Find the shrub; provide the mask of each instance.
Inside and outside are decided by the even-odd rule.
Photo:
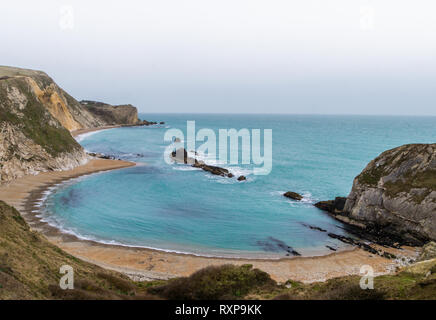
[[[253,269],[251,265],[236,266],[232,265],[224,265],[220,266],[213,266],[207,267],[196,272],[189,277],[178,278],[171,280],[165,285],[150,288],[149,292],[169,299],[182,300],[193,300],[210,299],[214,300],[223,299],[235,299],[244,297],[247,294],[256,290],[269,289],[277,287],[276,282],[270,278],[268,274],[258,269]]]

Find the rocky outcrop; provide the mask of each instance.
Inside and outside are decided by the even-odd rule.
[[[129,125],[141,124],[148,125],[153,124],[157,124],[157,122],[152,123],[147,121],[141,123],[138,117],[138,113],[137,108],[129,104],[125,105],[117,105],[115,106],[101,102],[84,100],[80,102],[82,108],[86,110],[105,123],[105,125],[114,125],[125,124]]]
[[[365,169],[355,178],[352,189],[346,200],[342,210],[328,208],[324,202],[323,209],[333,213],[335,217],[344,222],[360,227],[373,234],[388,236],[399,241],[404,244],[415,245],[422,245],[431,240],[436,240],[436,144],[413,144],[399,147],[385,152],[369,163]]]
[[[107,125],[104,121],[90,113],[81,106],[79,102],[72,97],[62,89],[45,73],[41,71],[9,67],[0,66],[0,77],[4,83],[3,90],[8,84],[7,94],[2,99],[8,98],[8,100],[13,101],[16,108],[22,108],[29,102],[23,96],[23,91],[31,92],[37,102],[43,106],[63,127],[70,131],[86,128],[97,127]]]
[[[42,171],[70,169],[86,162],[88,158],[81,147],[72,137],[69,131],[113,125],[141,125],[158,124],[155,122],[139,122],[137,108],[130,105],[113,106],[98,102],[85,101],[81,104],[62,89],[45,73],[40,71],[0,66],[0,182],[6,182],[27,174],[35,174]]]
[[[346,197],[337,197],[333,200],[321,201],[314,204],[314,206],[322,210],[329,212],[333,214],[342,213],[343,210],[345,206],[346,201]]]
[[[205,171],[209,172],[214,175],[218,175],[224,177],[233,178],[234,175],[224,168],[216,166],[209,165],[202,161],[195,158],[189,157],[188,152],[183,148],[179,148],[171,153],[171,158],[175,161],[179,163],[190,164],[192,167],[201,169]],[[237,180],[239,181],[243,181],[247,180],[245,176],[239,176]]]
[[[63,109],[62,93],[49,79],[45,74],[36,71],[29,76],[20,74],[16,75],[10,70],[0,66],[0,182],[4,183],[27,174],[35,174],[41,171],[70,169],[86,162],[87,157],[80,145],[74,140],[69,132],[53,114],[55,109],[51,108],[56,104],[59,110],[64,110],[66,115],[60,119],[74,128],[78,123],[71,112],[73,109]]]
[[[293,200],[295,200],[299,201],[303,199],[303,196],[295,192],[289,191],[285,193],[282,195]]]

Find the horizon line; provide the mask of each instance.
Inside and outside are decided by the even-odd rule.
[[[181,115],[185,114],[190,115],[190,114],[201,115],[283,115],[306,116],[365,116],[396,117],[436,117],[436,114],[360,114],[356,113],[356,114],[349,113],[349,114],[345,113],[341,114],[342,113],[277,113],[273,112],[273,113],[254,112],[250,113],[238,112],[153,112],[143,112],[138,110],[138,114],[142,113],[147,114],[174,114]]]

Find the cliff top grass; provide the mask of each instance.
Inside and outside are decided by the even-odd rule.
[[[39,83],[43,85],[43,87],[50,85],[53,81],[45,72],[37,70],[28,69],[6,66],[0,66],[0,79],[2,78],[15,77],[30,77]]]
[[[384,152],[371,162],[356,178],[359,183],[372,187],[376,187],[382,178],[394,173],[398,177],[394,180],[386,181],[383,186],[389,196],[394,197],[400,193],[404,192],[408,193],[413,189],[427,189],[421,194],[414,196],[413,199],[416,203],[420,203],[427,195],[436,190],[436,168],[432,168],[429,163],[424,169],[417,170],[415,167],[419,160],[430,162],[430,160],[434,155],[428,153],[428,148],[435,145],[423,144],[411,144],[392,149]]]

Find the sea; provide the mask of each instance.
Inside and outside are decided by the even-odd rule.
[[[76,138],[87,151],[101,153],[137,163],[134,167],[92,174],[65,181],[50,188],[41,200],[37,214],[47,223],[80,238],[105,243],[206,256],[270,259],[292,256],[290,248],[304,256],[323,255],[332,252],[328,247],[338,250],[347,249],[346,245],[328,236],[329,232],[349,236],[344,225],[312,205],[318,201],[332,199],[337,196],[348,196],[354,179],[370,161],[384,151],[404,144],[436,142],[436,117],[315,115],[221,114],[140,114],[139,118],[166,123],[150,126],[113,128],[84,134]],[[200,139],[191,154],[208,163],[224,167],[234,174],[233,178],[217,176],[189,165],[170,162],[165,154],[172,142],[164,139],[169,130],[179,129],[185,136],[179,144],[186,146],[188,138],[187,121],[194,121],[196,133],[205,128],[216,135],[216,151],[192,153],[205,142]],[[267,174],[255,174],[254,168],[262,166],[252,161],[242,163],[242,150],[254,147],[243,143],[241,138],[233,147],[239,154],[238,163],[214,161],[220,150],[219,137],[220,129],[247,129],[251,136],[256,129],[263,139],[265,131],[271,129],[271,171]],[[297,192],[304,196],[300,202],[282,196],[287,191]],[[266,152],[265,141],[261,140],[260,152]],[[245,175],[246,181],[236,180],[241,175]],[[309,226],[315,226],[327,231],[322,232]],[[229,140],[228,155],[233,150]]]

